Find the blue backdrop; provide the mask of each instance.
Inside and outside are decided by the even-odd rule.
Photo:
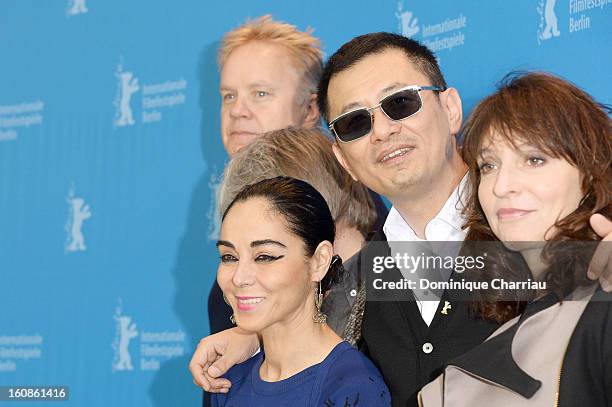
[[[216,48],[224,32],[251,18],[267,13],[304,29],[311,25],[328,55],[353,36],[373,31],[396,31],[427,43],[437,54],[449,84],[460,89],[466,112],[509,70],[548,70],[572,80],[602,102],[611,103],[612,0],[367,1],[233,1],[229,2],[86,0],[2,0],[0,10],[0,385],[65,385],[70,387],[70,401],[61,405],[90,406],[198,406],[202,393],[193,385],[186,367],[198,339],[208,333],[206,298],[216,270],[214,192],[226,159],[219,135],[218,72],[215,63]]]

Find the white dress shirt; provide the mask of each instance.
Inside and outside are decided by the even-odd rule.
[[[392,206],[383,226],[383,230],[389,242],[396,241],[408,242],[413,241],[463,241],[466,235],[466,231],[461,228],[465,221],[461,214],[463,207],[463,203],[460,199],[460,195],[464,188],[467,182],[467,174],[451,194],[440,211],[436,215],[425,227],[425,239],[420,239],[414,231],[402,217],[398,210]],[[425,301],[419,301],[417,297],[417,302],[422,318],[429,327],[434,317],[440,301]],[[393,250],[393,246],[391,244],[391,252],[394,257],[397,252]]]

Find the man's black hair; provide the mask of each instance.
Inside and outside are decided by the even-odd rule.
[[[378,32],[362,35],[354,38],[345,44],[332,55],[324,66],[322,76],[319,82],[317,101],[319,109],[325,120],[329,123],[328,85],[333,75],[348,69],[367,56],[385,51],[389,49],[398,49],[404,52],[411,63],[431,81],[431,85],[446,89],[447,85],[434,55],[427,47],[414,40],[401,35],[385,32]]]

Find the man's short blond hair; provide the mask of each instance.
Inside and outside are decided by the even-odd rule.
[[[300,179],[310,184],[321,193],[327,203],[335,223],[357,228],[365,237],[372,228],[377,215],[368,189],[360,183],[353,180],[337,161],[332,150],[332,142],[317,129],[299,129],[289,128],[266,133],[238,152],[227,165],[220,191],[220,213],[223,214],[237,194],[246,186],[270,178],[285,176]]]
[[[323,54],[319,40],[311,35],[313,29],[309,28],[305,31],[298,30],[294,25],[273,20],[271,15],[265,15],[253,20],[251,20],[224,35],[218,54],[218,66],[222,69],[230,54],[237,48],[250,42],[258,41],[281,45],[289,51],[289,55],[300,75],[305,88],[299,93],[304,96],[316,93],[318,82],[321,76]]]

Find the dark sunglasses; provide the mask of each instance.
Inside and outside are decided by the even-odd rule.
[[[392,120],[399,121],[412,116],[420,111],[423,105],[419,92],[423,90],[444,91],[445,89],[434,86],[422,86],[412,85],[400,89],[380,100],[379,104],[369,108],[361,108],[344,113],[337,117],[329,123],[329,128],[341,142],[351,142],[369,134],[372,129],[373,117],[372,111],[380,107],[383,113]]]

